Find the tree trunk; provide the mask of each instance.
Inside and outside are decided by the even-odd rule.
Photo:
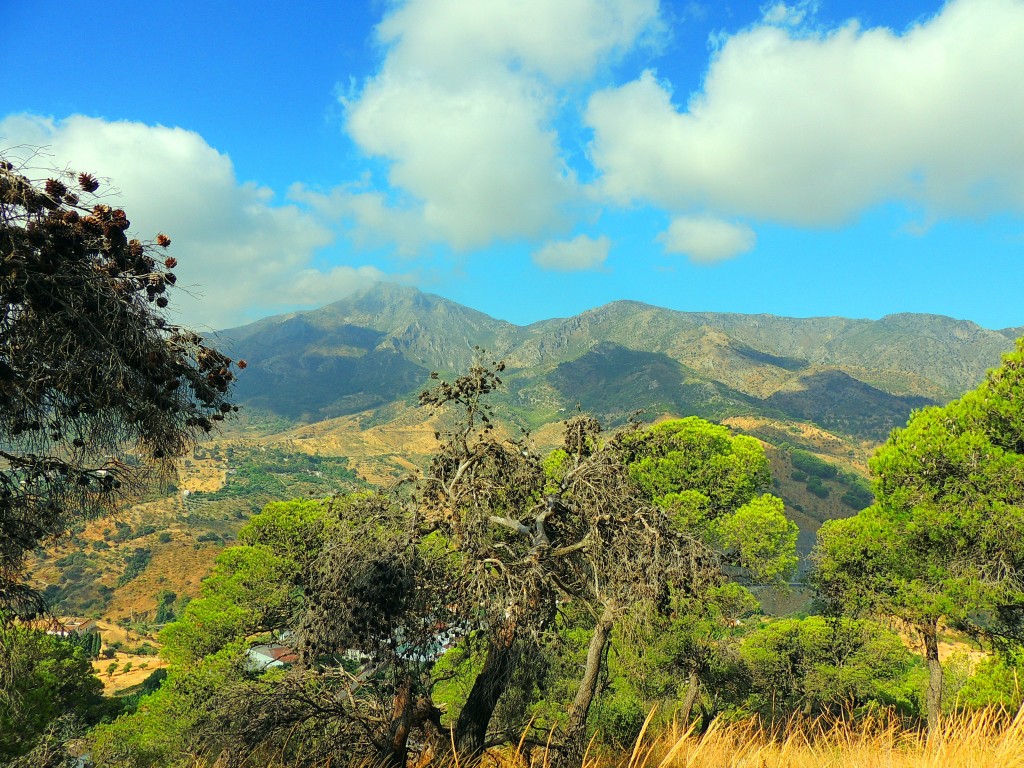
[[[487,730],[498,701],[507,688],[517,663],[517,655],[514,649],[515,641],[515,628],[510,626],[499,631],[490,644],[483,668],[476,678],[456,723],[454,737],[456,751],[460,759],[474,761],[480,757],[485,747]]]
[[[809,718],[813,714],[815,700],[812,694],[806,694],[804,698],[804,702],[802,710],[802,714],[805,718]]]
[[[941,711],[943,680],[943,672],[938,652],[937,631],[937,621],[918,627],[924,639],[926,661],[929,674],[929,681],[926,695],[928,726],[929,734],[933,735],[937,733]]]
[[[422,748],[415,762],[415,766],[423,766],[434,765],[438,760],[439,755],[446,754],[450,751],[450,746],[447,732],[443,729],[441,721],[441,712],[434,704],[430,695],[423,695],[415,703],[413,708],[412,729],[420,729],[422,733]]]
[[[557,768],[577,768],[582,765],[586,745],[585,741],[587,716],[595,694],[603,662],[605,647],[610,637],[616,612],[614,603],[608,603],[596,625],[589,646],[585,671],[570,709],[562,749],[555,764]]]
[[[406,768],[408,751],[407,744],[411,729],[413,709],[412,690],[412,678],[406,675],[397,685],[393,699],[393,716],[389,730],[387,742],[380,755],[380,763],[383,768]]]
[[[377,764],[384,768],[407,768],[409,753],[408,741],[413,730],[422,729],[427,751],[436,752],[441,739],[441,714],[428,694],[414,699],[413,692],[413,679],[411,675],[406,675],[397,681],[393,702],[393,713],[386,740],[379,748]]]
[[[679,720],[685,728],[689,721],[699,693],[700,683],[696,667],[692,667],[689,671],[688,678],[688,687],[679,714]]]
[[[714,705],[710,708],[705,707],[702,702],[700,705],[701,715],[701,724],[697,734],[702,736],[707,733],[714,721],[717,711],[717,706]]]

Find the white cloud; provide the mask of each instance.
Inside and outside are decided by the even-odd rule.
[[[602,266],[607,258],[611,244],[607,235],[595,239],[585,235],[579,235],[571,240],[547,243],[533,255],[533,261],[542,268],[560,271],[574,271],[596,269]]]
[[[389,184],[415,197],[425,231],[461,250],[483,246],[495,239],[533,236],[558,229],[565,224],[560,207],[575,194],[575,182],[560,160],[556,135],[543,127],[548,118],[548,101],[517,76],[512,74],[452,89],[425,78],[382,76],[366,87],[357,106],[349,111],[348,130],[365,153],[390,159]]]
[[[181,129],[76,116],[59,121],[32,115],[16,115],[0,120],[0,145],[46,147],[51,158],[38,158],[33,165],[65,165],[109,178],[120,194],[115,203],[124,206],[131,220],[131,233],[150,240],[160,231],[172,236],[171,254],[179,261],[179,281],[170,306],[186,323],[221,328],[256,318],[253,314],[327,303],[385,276],[374,268],[339,267],[325,271],[311,267],[314,254],[333,240],[333,233],[310,214],[293,205],[275,204],[271,190],[237,180],[230,158],[209,146],[198,134]]]
[[[684,254],[699,263],[713,263],[736,257],[753,249],[756,243],[756,235],[750,227],[743,224],[736,224],[708,215],[676,217],[672,220],[667,231],[658,236],[667,253]]]
[[[380,73],[368,80],[355,98],[346,100],[347,130],[363,153],[389,162],[388,182],[409,199],[404,205],[379,205],[379,195],[370,204],[378,220],[392,216],[391,227],[403,223],[415,230],[402,247],[414,247],[415,241],[440,240],[462,251],[484,246],[497,239],[534,238],[565,229],[572,219],[566,208],[580,195],[575,176],[564,162],[553,122],[564,85],[590,77],[609,57],[632,46],[640,36],[657,25],[657,0],[496,0],[484,3],[461,0],[408,0],[385,18],[376,31],[386,54]],[[384,230],[355,208],[360,203],[349,191],[349,215],[357,225]],[[423,223],[411,225],[410,214]]]
[[[300,183],[292,184],[288,192],[289,199],[304,204],[327,219],[351,222],[349,234],[357,245],[364,247],[377,247],[390,244],[395,246],[399,255],[407,257],[416,256],[423,245],[434,238],[428,229],[421,215],[417,211],[392,207],[383,193],[367,189],[365,184],[346,184],[324,193],[311,189]]]
[[[657,21],[658,0],[486,0],[406,0],[377,27],[381,42],[390,48],[386,68],[394,73],[418,71],[448,84],[475,79],[479,65],[538,74],[558,84],[588,77],[609,54],[627,49]]]
[[[924,216],[971,216],[1024,209],[1024,50],[1024,4],[1018,0],[953,0],[935,17],[900,34],[882,28],[864,30],[852,22],[827,34],[762,24],[727,38],[710,65],[703,89],[681,110],[672,104],[670,88],[649,72],[634,82],[593,95],[585,118],[595,133],[590,155],[603,176],[598,187],[615,201],[645,200],[679,214],[696,208],[727,216],[745,216],[807,226],[828,226],[848,221],[870,206],[900,200],[924,212]]]
[[[783,2],[776,2],[762,9],[762,17],[765,24],[784,26],[796,26],[802,24],[809,14],[813,14],[818,4],[803,0],[792,5],[788,5]]]

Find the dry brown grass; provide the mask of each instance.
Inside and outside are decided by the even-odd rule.
[[[905,730],[894,722],[875,721],[853,726],[844,723],[799,725],[788,729],[785,735],[774,738],[756,722],[714,725],[702,736],[676,728],[655,736],[642,735],[630,755],[601,754],[593,744],[585,768],[1024,768],[1024,709],[1013,720],[999,712],[991,711],[949,718],[943,724],[940,732],[930,739],[924,732]],[[535,750],[528,760],[518,748],[491,755],[491,765],[495,768],[543,768],[550,764],[548,756]]]
[[[906,729],[894,720],[875,720],[851,725],[845,722],[792,724],[783,734],[774,736],[756,721],[725,724],[715,722],[703,736],[677,726],[657,734],[643,732],[630,753],[608,753],[592,742],[583,768],[1024,768],[1024,709],[1014,719],[999,711],[991,710],[947,718],[938,733],[931,738],[922,731]],[[523,745],[492,749],[484,757],[480,768],[551,768],[554,756],[541,746],[528,749]],[[448,756],[439,760],[415,760],[415,768],[469,768],[471,761]],[[318,768],[378,768],[374,762],[363,759],[348,763],[330,762]],[[271,768],[290,768],[289,764],[272,758],[245,764]],[[198,760],[190,768],[212,768],[210,763]]]
[[[176,537],[172,544],[153,546],[152,559],[146,569],[136,578],[124,585],[116,588],[110,601],[104,610],[104,617],[110,621],[129,620],[151,617],[157,606],[156,596],[164,589],[172,590],[180,597],[197,598],[200,594],[202,580],[210,574],[216,557],[224,547],[216,543],[208,542],[191,544],[179,530],[174,530]],[[112,575],[109,581],[112,586],[116,585],[116,576]]]

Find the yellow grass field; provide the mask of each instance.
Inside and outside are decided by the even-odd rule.
[[[95,675],[103,684],[104,688],[103,693],[107,696],[111,696],[131,687],[141,684],[156,670],[167,667],[167,662],[158,656],[143,656],[131,655],[119,652],[111,659],[103,658],[94,660],[92,664]],[[107,673],[107,668],[112,663],[116,663],[119,667],[112,675]],[[130,661],[133,665],[129,672],[122,671],[125,663]]]
[[[930,737],[922,731],[907,730],[894,721],[875,720],[856,724],[815,722],[791,724],[782,736],[773,737],[756,721],[723,724],[716,721],[703,736],[676,727],[657,734],[643,732],[630,753],[610,753],[591,743],[582,768],[1024,768],[1024,709],[1014,717],[1006,713],[992,710],[946,718],[938,733]],[[539,745],[531,748],[522,745],[490,749],[479,764],[482,768],[552,768],[556,755]],[[417,768],[468,768],[475,764],[464,758],[446,756],[437,760],[425,755],[409,763]],[[289,768],[288,764],[264,757],[240,762],[246,768]],[[334,761],[322,764],[318,768],[376,768],[376,764],[365,759],[349,763]],[[211,764],[198,759],[190,768],[216,768]]]
[[[654,737],[641,736],[630,755],[602,755],[592,746],[584,768],[1024,768],[1024,710],[1014,718],[992,711],[948,718],[939,733],[930,738],[922,732],[904,730],[894,723],[873,722],[852,727],[841,723],[829,725],[818,723],[790,728],[786,736],[774,740],[755,722],[722,725],[715,723],[702,737],[675,729]],[[494,768],[544,768],[552,763],[548,755],[535,748],[529,758],[520,749],[491,754],[486,762]],[[445,761],[443,768],[453,768],[458,761]],[[434,768],[442,768],[440,763],[426,763]]]
[[[118,652],[113,659],[101,658],[92,661],[93,671],[104,686],[104,695],[111,696],[141,683],[155,670],[167,666],[167,662],[159,656],[143,656]],[[104,644],[118,642],[128,646],[136,646],[145,642],[159,649],[159,644],[154,636],[140,633],[127,629],[106,620],[101,620],[97,622]],[[108,674],[106,670],[113,661],[119,666],[113,674]],[[130,660],[133,665],[129,672],[123,672],[124,664]]]

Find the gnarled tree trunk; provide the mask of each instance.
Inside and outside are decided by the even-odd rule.
[[[688,687],[679,714],[679,720],[684,727],[688,724],[700,689],[700,682],[696,667],[691,667],[688,674]]]
[[[380,752],[380,764],[385,768],[405,768],[407,762],[408,750],[407,744],[412,725],[413,704],[412,693],[412,678],[406,674],[397,684],[393,699],[393,715],[388,734],[387,740]]]
[[[604,651],[612,631],[616,614],[615,604],[610,602],[606,605],[596,625],[590,642],[584,674],[569,712],[569,717],[563,741],[563,747],[555,764],[557,768],[577,768],[582,765],[586,744],[586,721],[595,694],[604,656]]]
[[[473,686],[461,711],[455,728],[454,741],[460,760],[477,760],[486,746],[487,729],[501,695],[507,689],[518,660],[515,645],[516,635],[514,626],[509,625],[498,632],[490,644],[483,668],[476,678]]]
[[[422,729],[424,736],[424,741],[430,750],[435,751],[441,735],[441,713],[428,695],[418,697],[414,696],[413,677],[405,674],[397,683],[393,700],[393,710],[392,719],[387,736],[378,753],[379,764],[384,768],[406,768],[408,762],[409,750],[408,744],[411,733],[417,729]]]

